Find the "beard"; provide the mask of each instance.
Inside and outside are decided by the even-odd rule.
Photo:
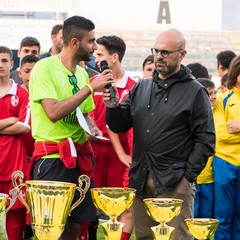
[[[79,61],[90,61],[91,59],[91,55],[92,57],[93,51],[92,53],[88,51],[87,51],[83,48],[80,46],[75,56],[77,57],[75,58]]]
[[[177,67],[177,65],[173,64],[175,65],[166,65],[165,67],[161,67],[161,68],[156,66],[156,68],[157,72],[161,74],[161,75],[166,77],[171,75],[176,71]]]

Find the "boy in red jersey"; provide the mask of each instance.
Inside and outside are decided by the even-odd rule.
[[[127,187],[123,185],[125,171],[127,172],[132,160],[131,155],[131,150],[128,141],[128,134],[131,133],[116,134],[106,127],[105,114],[106,108],[102,100],[102,91],[99,90],[94,93],[93,97],[95,105],[95,109],[90,114],[95,123],[103,133],[103,137],[110,138],[110,141],[91,142],[94,152],[95,160],[95,164],[94,168],[95,172],[95,187]],[[108,63],[109,67],[112,71],[113,76],[118,92],[121,101],[123,101],[128,95],[129,90],[136,82],[128,76],[126,72],[122,69],[121,63],[125,53],[126,45],[123,40],[117,36],[113,35],[111,36],[102,36],[96,40],[98,47],[96,51],[96,64],[100,70],[100,62],[104,60]],[[133,228],[133,224],[131,212],[129,211],[121,216],[120,221],[125,224],[121,240],[129,239]],[[94,79],[93,77],[90,81]]]
[[[21,170],[26,177],[27,173],[27,167],[28,165],[26,153],[23,141],[21,135],[30,131],[29,123],[30,119],[29,96],[27,91],[16,84],[10,77],[10,71],[13,66],[13,58],[11,50],[4,46],[0,46],[0,120],[0,153],[1,151],[0,160],[0,192],[3,193],[9,194],[9,191],[13,188],[12,183],[12,175],[14,171]],[[26,209],[18,200],[16,202],[7,214],[6,223],[8,238],[10,240],[23,239],[23,234],[25,225]]]

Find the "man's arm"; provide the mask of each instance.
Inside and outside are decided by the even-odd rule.
[[[109,89],[105,88],[103,90],[103,101],[106,106],[106,120],[107,124],[111,130],[115,133],[120,133],[128,131],[132,126],[129,110],[130,106],[129,101],[130,101],[129,96],[124,100],[122,104],[112,105],[110,99],[110,93]],[[116,102],[117,100],[118,103],[119,99],[118,93],[116,87],[114,87]]]
[[[91,91],[89,87],[88,86],[84,86],[81,90],[69,98],[62,101],[58,101],[55,99],[48,98],[41,100],[41,102],[42,106],[48,117],[52,122],[56,122],[69,114],[75,110],[91,93]],[[110,74],[106,77],[105,75],[100,75],[97,77],[89,84],[91,88],[95,91],[100,89],[107,85],[109,83],[113,83],[114,81]]]

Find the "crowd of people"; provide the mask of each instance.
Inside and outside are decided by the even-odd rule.
[[[186,42],[183,33],[175,29],[168,29],[159,33],[151,50],[151,55],[147,56],[142,63],[143,77],[138,81],[133,80],[122,66],[127,44],[116,34],[96,38],[95,25],[91,20],[80,16],[71,16],[62,23],[52,27],[51,35],[52,45],[48,52],[41,54],[41,46],[37,38],[28,36],[22,39],[18,53],[20,64],[13,72],[13,52],[6,46],[0,46],[0,152],[0,192],[8,194],[13,187],[11,178],[14,171],[20,170],[24,173],[25,179],[56,181],[78,183],[78,177],[84,173],[91,179],[91,187],[130,187],[136,189],[136,196],[132,207],[121,215],[119,220],[125,224],[120,240],[128,240],[134,231],[136,240],[148,240],[153,239],[151,228],[158,224],[146,213],[143,198],[178,198],[183,200],[181,213],[167,224],[175,228],[172,240],[194,239],[187,230],[184,219],[189,218],[215,218],[220,221],[215,236],[216,240],[231,240],[240,239],[240,214],[239,210],[240,172],[240,137],[240,57],[230,50],[221,51],[216,57],[216,64],[221,82],[217,90],[206,67],[197,62],[186,65],[182,64],[187,53]],[[97,230],[99,223],[100,214],[93,205],[89,189],[82,203],[72,211],[68,219],[60,240],[97,239]],[[6,227],[9,240],[32,239],[31,222],[24,206],[18,199],[6,216]],[[91,132],[86,134],[79,117],[81,113]],[[101,61],[107,61],[108,69],[101,69]],[[111,101],[110,84],[113,88],[115,101]],[[76,159],[70,154],[72,148],[77,152]],[[77,192],[73,201],[77,200]]]

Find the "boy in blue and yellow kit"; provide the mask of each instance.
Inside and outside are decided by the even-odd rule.
[[[196,188],[194,204],[194,217],[197,218],[213,218],[214,210],[214,181],[212,165],[213,159],[214,156],[210,156],[206,165],[206,166],[197,178],[196,184]],[[214,108],[216,101],[215,85],[214,82],[206,78],[201,78],[197,79],[207,90],[209,94],[209,97],[212,108],[214,114]]]

